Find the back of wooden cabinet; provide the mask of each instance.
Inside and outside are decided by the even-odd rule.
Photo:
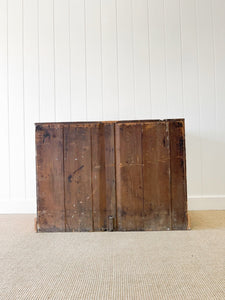
[[[36,152],[37,186],[37,231],[97,231],[164,230],[187,229],[187,203],[186,180],[185,141],[184,119],[162,120],[156,120],[108,122],[48,123],[36,124]]]

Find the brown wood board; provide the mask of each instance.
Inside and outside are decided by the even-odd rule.
[[[37,182],[37,227],[38,231],[65,231],[65,222],[64,199],[64,189],[63,166],[63,126],[56,124],[52,125],[36,125],[36,160]]]
[[[129,121],[93,122],[36,123],[37,200],[37,231],[91,231],[118,230],[122,231],[133,230],[162,230],[187,229],[187,202],[186,179],[185,144],[184,119],[176,119],[172,120],[151,120]]]

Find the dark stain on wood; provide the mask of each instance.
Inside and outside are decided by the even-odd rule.
[[[43,134],[43,144],[45,142],[46,138],[49,138],[50,140],[50,135],[48,131],[44,131],[46,132]],[[55,133],[54,136],[55,137],[56,137]]]
[[[102,122],[50,123],[36,123],[36,157],[37,179],[37,232],[74,231],[110,231],[117,230],[121,231],[136,230],[174,230],[187,229],[187,204],[185,143],[184,120],[180,119],[172,120],[153,120]]]
[[[37,125],[36,128],[36,132],[39,131],[43,130],[43,127],[41,125]]]

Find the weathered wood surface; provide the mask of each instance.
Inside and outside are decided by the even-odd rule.
[[[186,165],[185,142],[185,133],[184,122],[181,120],[169,120],[170,144],[170,163],[171,193],[171,225],[171,229],[186,229],[188,225],[187,210],[187,198],[186,175]]]
[[[92,231],[92,192],[91,169],[91,130],[90,126],[68,124],[64,126],[64,187],[65,199],[64,197],[65,205],[65,221],[66,231]]]
[[[169,127],[167,122],[159,121],[161,122],[143,123],[143,157],[144,171],[143,169],[144,177],[144,230],[166,230],[171,228],[171,212],[170,189],[170,156],[169,133]]]
[[[187,202],[184,119],[176,119],[174,120],[151,120],[135,121],[101,122],[51,123],[36,124],[36,138],[37,188],[37,231],[91,231],[118,230],[122,231],[133,230],[164,230],[187,229]]]
[[[117,230],[143,230],[143,170],[142,147],[142,125],[139,123],[118,123],[116,126],[116,175],[117,197]]]
[[[37,182],[37,227],[38,231],[65,231],[65,221],[64,198],[64,189],[63,166],[63,125],[57,124],[51,124],[47,125],[36,125],[36,160]]]

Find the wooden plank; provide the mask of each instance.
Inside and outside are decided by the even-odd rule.
[[[187,229],[187,198],[186,175],[186,170],[185,147],[185,137],[184,120],[183,119],[179,120],[169,120],[169,128],[170,150],[170,165],[171,187],[171,223],[172,229]]]
[[[143,163],[144,165],[143,170],[144,192],[144,230],[167,230],[171,228],[170,219],[170,198],[170,159],[169,130],[167,122],[160,121],[156,122],[148,122],[143,124]]]
[[[114,231],[116,224],[116,192],[115,165],[115,124],[111,123],[107,123],[104,127],[105,143],[105,160],[106,162],[105,167],[106,189],[106,204],[108,220],[108,228],[110,231],[110,216],[112,217],[113,221],[112,220],[113,229]]]
[[[37,219],[37,231],[65,231],[64,193],[63,166],[63,126],[59,124],[45,125],[36,124],[36,156],[37,178],[37,210],[38,214]]]
[[[142,146],[142,125],[139,123],[116,123],[116,176],[117,198],[117,226],[118,230],[143,230],[143,181]]]
[[[92,195],[91,172],[91,134],[90,125],[86,124],[69,123],[64,125],[64,167],[65,189],[65,200],[66,222],[66,231],[93,231],[92,222]]]
[[[93,198],[93,225],[94,231],[109,230],[111,219],[113,224],[111,230],[115,227],[116,210],[115,193],[115,164],[114,141],[114,124],[110,123],[96,123],[92,128],[92,176]]]
[[[94,231],[99,231],[103,230],[103,231],[107,229],[106,201],[105,168],[105,150],[104,129],[104,125],[100,123],[93,124],[92,131],[92,176],[93,198],[93,227]]]

